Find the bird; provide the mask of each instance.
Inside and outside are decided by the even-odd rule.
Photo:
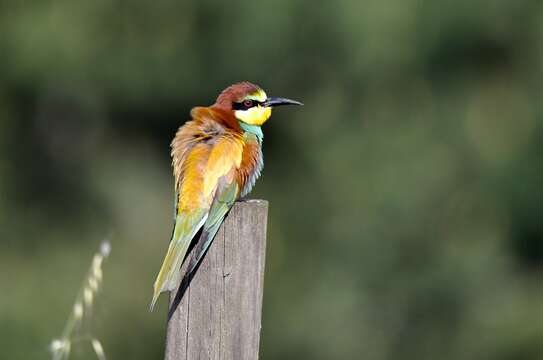
[[[231,85],[221,92],[213,105],[206,107],[194,107],[190,113],[192,119],[179,128],[171,144],[171,153],[174,178],[175,202],[174,225],[170,242],[160,270],[154,284],[154,289],[150,309],[152,311],[161,293],[175,290],[182,279],[192,274],[210,246],[225,217],[237,199],[246,195],[251,191],[263,168],[263,155],[262,151],[263,135],[262,126],[270,117],[274,107],[285,105],[303,105],[301,102],[281,97],[268,97],[265,91],[258,85],[245,81]],[[195,246],[190,258],[185,259],[190,245],[194,240]],[[185,261],[189,262],[183,275],[181,268]]]

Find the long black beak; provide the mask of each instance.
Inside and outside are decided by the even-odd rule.
[[[285,98],[277,97],[270,97],[262,104],[267,107],[272,107],[286,105],[296,105],[300,106],[304,104],[303,103],[293,100]]]

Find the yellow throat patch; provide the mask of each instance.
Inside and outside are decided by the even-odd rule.
[[[255,125],[259,126],[263,124],[268,120],[271,115],[271,107],[263,107],[259,105],[253,107],[246,110],[236,110],[235,115],[237,119],[247,124],[251,125]],[[266,93],[260,89],[253,93],[246,96],[245,99],[254,100],[260,102],[266,101],[267,97]]]

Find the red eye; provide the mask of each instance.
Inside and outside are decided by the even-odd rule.
[[[249,108],[253,106],[253,101],[248,99],[245,99],[243,103],[246,108]]]

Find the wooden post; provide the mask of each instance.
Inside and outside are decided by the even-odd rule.
[[[165,360],[173,360],[219,359],[224,360],[258,360],[264,273],[267,217],[268,202],[261,200],[246,200],[235,203],[189,285],[180,297],[172,292],[169,303],[175,305],[170,311],[167,332]]]

